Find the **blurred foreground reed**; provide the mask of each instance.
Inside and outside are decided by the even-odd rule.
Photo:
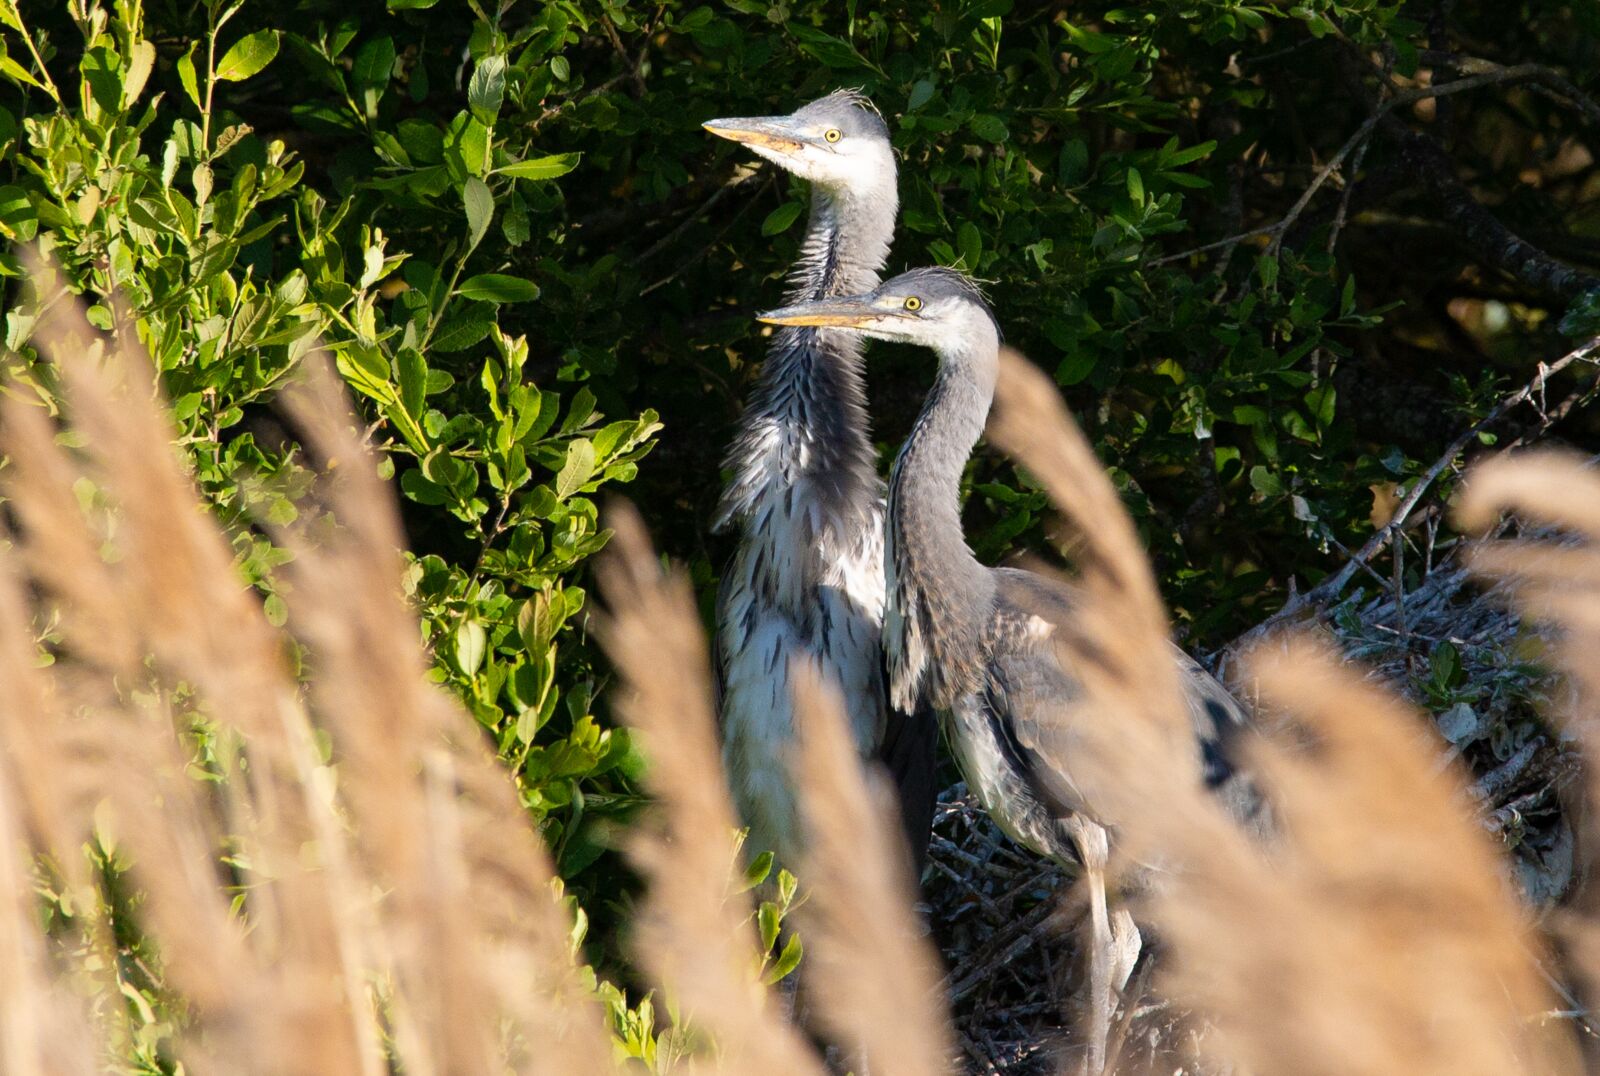
[[[0,1065],[21,1076],[117,1068],[136,1029],[126,994],[128,935],[138,935],[179,1018],[171,1064],[193,1073],[605,1073],[617,1063],[601,1012],[589,992],[548,856],[476,723],[427,679],[417,625],[400,597],[400,528],[334,379],[315,362],[282,406],[320,480],[296,522],[263,526],[283,550],[287,622],[276,628],[233,570],[231,549],[186,476],[130,325],[102,337],[43,266],[37,280],[50,303],[37,335],[67,388],[69,415],[51,416],[13,392],[0,419],[10,543],[0,569]],[[1050,491],[1075,539],[1075,569],[1090,601],[1057,638],[1092,690],[1083,707],[1062,715],[1056,751],[1118,832],[1118,860],[1161,949],[1152,989],[1195,1013],[1196,1042],[1123,1068],[1300,1073],[1555,1073],[1580,1071],[1577,1021],[1553,990],[1590,991],[1600,964],[1593,919],[1579,906],[1558,921],[1564,969],[1512,890],[1505,864],[1428,724],[1309,636],[1277,636],[1247,659],[1265,716],[1250,755],[1278,823],[1265,842],[1240,833],[1185,775],[1192,772],[1173,683],[1161,674],[1167,627],[1154,577],[1109,482],[1044,376],[1010,356],[991,435]],[[855,765],[831,687],[800,675],[806,724],[798,757],[811,840],[800,910],[804,1029],[758,975],[763,960],[719,766],[706,649],[687,579],[660,566],[639,519],[616,507],[598,633],[621,679],[614,707],[645,739],[657,809],[628,846],[649,887],[634,928],[636,960],[694,1031],[664,1069],[823,1073],[820,1038],[857,1071],[915,1075],[959,1067],[935,953],[912,912],[913,888],[874,776]],[[1552,715],[1599,760],[1600,478],[1566,458],[1525,456],[1480,468],[1460,504],[1463,524],[1483,527],[1507,507],[1575,536],[1563,544],[1484,545],[1477,568],[1516,583],[1530,613],[1553,624],[1575,686],[1570,713]],[[45,920],[36,891],[43,877],[60,886],[75,914]]]

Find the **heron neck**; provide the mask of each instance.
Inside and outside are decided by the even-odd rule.
[[[751,518],[766,496],[783,496],[801,482],[811,485],[808,503],[827,530],[861,533],[875,528],[882,495],[866,410],[860,337],[837,331],[789,327],[774,332],[762,374],[727,460],[735,476],[725,494],[717,522],[719,528],[734,519]],[[877,285],[893,233],[897,204],[892,175],[882,189],[832,190],[814,186],[807,234],[789,280],[791,302],[868,291]]]
[[[813,187],[807,233],[801,253],[789,277],[791,302],[864,293],[876,287],[892,241],[897,209],[897,195],[891,178],[888,182],[866,183],[846,188]]]
[[[987,327],[961,346],[942,353],[936,381],[894,465],[888,499],[889,539],[895,585],[889,597],[905,630],[921,632],[920,647],[907,647],[901,652],[919,650],[927,655],[922,670],[906,670],[936,706],[945,706],[974,685],[966,683],[993,600],[993,574],[976,559],[966,542],[961,522],[960,482],[967,461],[981,433],[993,398],[998,366],[998,336]]]

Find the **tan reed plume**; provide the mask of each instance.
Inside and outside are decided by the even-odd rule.
[[[635,922],[637,958],[682,1008],[690,1023],[713,1036],[717,1052],[714,1067],[724,1072],[823,1073],[819,1059],[783,1017],[758,978],[760,962],[750,897],[740,891],[741,870],[734,813],[724,783],[716,734],[707,646],[688,582],[680,572],[663,572],[636,511],[618,502],[607,513],[614,534],[599,576],[608,611],[596,631],[623,682],[615,708],[640,734],[651,762],[646,781],[660,804],[659,825],[634,839],[630,852],[648,879],[650,893]]]
[[[1538,946],[1505,878],[1505,865],[1471,815],[1461,778],[1454,770],[1437,771],[1437,743],[1408,709],[1306,640],[1270,644],[1249,663],[1267,705],[1291,713],[1316,746],[1309,752],[1286,731],[1269,729],[1250,757],[1277,811],[1278,831],[1263,845],[1237,829],[1195,780],[1194,747],[1175,734],[1168,686],[1152,684],[1167,664],[1164,619],[1131,523],[1047,379],[1013,359],[1004,364],[992,437],[1043,483],[1086,546],[1081,624],[1061,635],[1064,657],[1083,671],[1091,702],[1061,719],[1071,731],[1061,763],[1117,825],[1124,851],[1147,866],[1144,916],[1165,943],[1163,991],[1214,1023],[1219,1034],[1206,1039],[1211,1059],[1259,1073],[1554,1073],[1576,1071],[1570,1035],[1539,1020],[1551,1003],[1533,958]]]
[[[395,510],[351,432],[352,419],[325,372],[294,398],[293,413],[340,482],[323,482],[317,525],[290,528],[277,535],[292,564],[283,574],[293,636],[308,647],[309,689],[301,690],[285,633],[273,629],[233,568],[233,553],[182,469],[144,357],[126,326],[111,342],[93,333],[49,266],[37,263],[39,344],[59,369],[79,450],[66,448],[41,413],[13,394],[4,417],[5,487],[20,525],[11,565],[33,588],[0,593],[0,658],[9,672],[33,665],[32,620],[58,617],[62,637],[51,669],[11,678],[0,708],[5,780],[19,788],[31,846],[49,854],[94,907],[93,886],[78,845],[91,838],[116,845],[143,893],[140,927],[159,949],[167,984],[189,1004],[181,1054],[197,1071],[382,1073],[393,1060],[412,1072],[607,1072],[611,1045],[571,960],[567,920],[551,889],[553,871],[504,773],[470,717],[425,680],[417,624],[400,599]],[[221,779],[207,784],[192,776],[186,714],[173,710],[171,684],[193,684],[217,741]]]
[[[949,1070],[953,1051],[947,1006],[939,995],[940,971],[937,957],[921,934],[913,909],[915,888],[890,792],[880,774],[863,772],[836,687],[820,681],[813,667],[795,663],[790,669],[800,741],[794,771],[807,824],[808,845],[802,871],[809,897],[798,913],[808,950],[802,989],[837,1043],[859,1053],[874,1076],[928,1076]]]

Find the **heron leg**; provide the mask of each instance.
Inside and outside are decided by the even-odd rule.
[[[1110,912],[1110,929],[1112,940],[1111,981],[1113,989],[1120,995],[1124,993],[1142,950],[1142,935],[1130,912],[1120,904]]]
[[[1080,815],[1068,820],[1066,827],[1082,861],[1089,906],[1089,937],[1088,954],[1090,998],[1088,1007],[1086,1073],[1097,1076],[1105,1070],[1107,1044],[1118,993],[1131,973],[1140,940],[1137,928],[1125,910],[1119,908],[1114,918],[1108,907],[1106,880],[1108,841],[1104,828]],[[1131,932],[1132,958],[1127,957]]]

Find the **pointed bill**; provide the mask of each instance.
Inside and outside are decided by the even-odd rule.
[[[740,143],[784,153],[799,152],[807,139],[797,131],[788,117],[774,116],[770,117],[740,117],[715,119],[704,122],[701,127],[710,133]]]
[[[758,321],[775,325],[838,327],[858,327],[893,315],[864,299],[845,298],[813,301],[795,304],[756,315]]]

